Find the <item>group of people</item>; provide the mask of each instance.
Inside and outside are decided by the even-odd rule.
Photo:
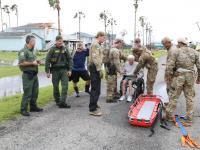
[[[131,55],[125,56],[122,49],[124,44],[123,40],[119,39],[115,40],[111,48],[105,47],[106,35],[104,32],[98,32],[95,41],[92,43],[90,48],[85,47],[83,43],[78,43],[77,50],[71,54],[64,45],[62,36],[57,36],[55,44],[48,52],[45,63],[45,71],[48,78],[52,77],[54,99],[59,108],[70,108],[69,102],[67,101],[68,83],[69,81],[73,81],[74,89],[76,93],[76,97],[80,97],[78,87],[79,77],[86,81],[85,90],[90,96],[89,109],[89,114],[95,116],[101,116],[102,114],[100,107],[98,104],[98,100],[101,93],[101,80],[104,74],[107,82],[107,90],[106,103],[114,103],[120,100],[122,101],[126,99],[129,103],[132,99],[132,86],[133,80],[138,78],[143,72],[143,68],[147,68],[147,75],[146,88],[148,96],[153,94],[153,88],[158,71],[158,63],[150,50],[143,46],[142,46],[140,38],[135,39]],[[179,39],[177,47],[173,45],[170,39],[166,37],[162,41],[163,44],[168,51],[168,54],[166,64],[165,79],[167,86],[167,92],[169,96],[169,102],[166,106],[166,119],[172,121],[173,117],[173,113],[176,108],[177,101],[182,91],[184,92],[186,99],[186,117],[187,121],[191,122],[193,118],[193,111],[195,91],[194,90],[195,70],[194,66],[196,65],[198,74],[197,77],[197,83],[200,84],[200,65],[199,54],[195,50],[188,47],[188,42],[184,39]],[[23,72],[22,77],[24,94],[23,95],[21,107],[21,114],[28,117],[30,114],[27,109],[30,103],[30,112],[39,112],[43,110],[37,106],[38,88],[38,79],[37,75],[38,71],[38,67],[41,63],[41,61],[37,60],[34,50],[35,42],[35,37],[30,35],[26,39],[25,47],[19,53],[19,66],[22,72]],[[120,95],[117,91],[117,74],[126,75],[122,82],[122,94]],[[59,88],[59,84],[61,82],[62,90],[60,94]],[[129,85],[128,93],[126,93],[126,86]],[[87,67],[85,64],[87,56],[88,60]],[[103,64],[106,72],[103,71]]]

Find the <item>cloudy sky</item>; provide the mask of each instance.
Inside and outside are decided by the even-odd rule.
[[[175,42],[177,38],[182,37],[186,37],[192,41],[200,41],[200,32],[197,27],[196,22],[199,21],[200,23],[200,0],[143,0],[139,5],[138,16],[146,16],[147,19],[151,24],[153,28],[153,39],[156,41],[160,41],[161,38],[165,36],[170,36]],[[126,29],[128,33],[124,39],[128,42],[133,39],[134,31],[134,13],[133,0],[61,0],[61,22],[63,31],[67,34],[75,32],[78,30],[78,20],[73,19],[75,12],[79,10],[83,11],[86,15],[86,19],[83,19],[81,28],[82,32],[85,32],[93,34],[100,30],[104,30],[103,23],[99,19],[99,13],[105,10],[109,11],[112,15],[117,21],[117,25],[114,29],[115,33],[119,34],[122,30]],[[57,21],[56,17],[57,15],[56,11],[49,7],[48,0],[2,0],[3,5],[8,4],[16,3],[19,7],[19,24],[22,25],[27,23],[38,22],[55,22],[55,26]],[[16,26],[16,19],[13,12],[12,15],[12,26]],[[4,22],[8,21],[6,15],[4,15]]]

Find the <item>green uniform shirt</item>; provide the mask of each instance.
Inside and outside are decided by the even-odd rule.
[[[32,62],[36,60],[37,59],[35,53],[34,54],[34,49],[28,49],[26,45],[25,45],[23,49],[19,51],[21,52],[18,53],[18,56],[19,64],[25,61],[28,62]],[[19,66],[20,70],[23,71],[33,71],[38,72],[38,66],[25,66],[27,67],[23,66]]]
[[[69,71],[73,70],[72,69],[72,58],[68,50],[63,46],[61,48],[57,48],[55,44],[49,51],[46,57],[45,66],[45,72],[48,73],[50,72],[50,68],[53,69],[60,68],[65,69]]]

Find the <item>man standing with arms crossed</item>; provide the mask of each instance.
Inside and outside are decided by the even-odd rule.
[[[92,43],[90,51],[89,60],[89,67],[91,82],[91,87],[90,102],[89,107],[90,115],[97,116],[101,116],[102,114],[100,110],[99,112],[98,100],[100,95],[101,89],[101,78],[103,77],[102,66],[103,53],[103,49],[101,45],[102,44],[105,42],[106,38],[106,36],[104,32],[98,32],[96,36],[96,40]]]

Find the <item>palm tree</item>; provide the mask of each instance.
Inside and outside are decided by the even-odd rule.
[[[104,10],[105,11],[101,12],[99,16],[100,16],[100,19],[104,21],[104,25],[105,33],[107,32],[107,22],[109,17],[109,13]]]
[[[15,13],[15,14],[17,18],[17,28],[18,26],[18,6],[15,4],[14,3],[11,7],[11,10],[16,12]]]
[[[9,28],[10,26],[10,7],[7,5],[3,5],[5,6],[1,9],[3,9],[5,13],[7,13],[9,20]]]
[[[81,11],[79,11],[75,13],[74,18],[78,18],[79,20],[79,28],[78,39],[81,40],[81,19],[84,18],[85,18],[85,14]]]
[[[116,20],[114,18],[110,18],[107,23],[107,27],[109,25],[111,25],[111,35],[112,33],[111,39],[111,43],[113,43],[114,38],[113,34],[114,28],[113,30],[114,26],[114,25],[118,25],[116,24]]]
[[[61,35],[61,31],[60,20],[60,9],[61,11],[60,5],[60,1],[58,0],[48,0],[51,8],[52,7],[55,9],[57,9],[58,15],[58,29],[59,35]]]

